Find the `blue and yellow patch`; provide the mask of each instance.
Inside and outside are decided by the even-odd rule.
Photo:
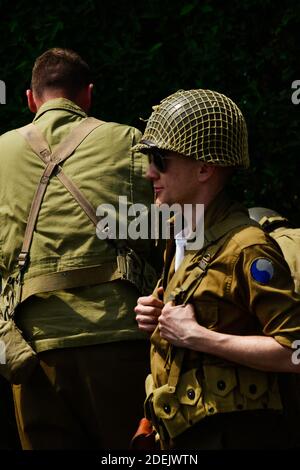
[[[261,283],[262,284],[268,284],[271,280],[273,278],[274,272],[274,268],[272,263],[269,259],[263,258],[256,258],[251,264],[250,270],[252,278],[257,282]]]

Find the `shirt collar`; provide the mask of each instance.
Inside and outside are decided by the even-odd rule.
[[[232,202],[227,193],[225,189],[224,189],[219,192],[215,198],[209,205],[204,207],[204,226],[205,230],[219,223],[226,218],[229,210],[232,205]]]
[[[65,98],[56,98],[47,101],[41,106],[37,112],[33,121],[34,122],[38,119],[45,113],[49,111],[56,110],[60,110],[69,111],[73,113],[75,113],[83,117],[87,117],[87,114],[77,105],[73,102]]]

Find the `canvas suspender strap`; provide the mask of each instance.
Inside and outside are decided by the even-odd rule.
[[[19,270],[23,269],[26,265],[31,244],[35,225],[37,220],[42,201],[49,181],[55,169],[61,163],[65,161],[73,154],[75,150],[90,133],[97,127],[104,123],[92,118],[87,118],[72,130],[66,139],[51,153],[47,143],[34,125],[30,124],[18,130],[31,146],[34,151],[42,160],[47,159],[47,163],[44,171],[39,183],[31,205],[26,228],[22,248],[18,260]]]
[[[137,255],[123,243],[119,243],[111,239],[105,239],[116,251],[116,261],[105,263],[99,265],[56,272],[38,276],[27,280],[22,284],[21,295],[21,302],[33,295],[39,293],[98,284],[118,279],[125,279],[132,283],[142,291],[145,283],[141,272],[137,283],[136,265],[140,266],[144,273],[148,273],[148,280],[151,273],[155,277],[153,268],[146,262],[138,259]],[[78,146],[87,135],[94,129],[104,123],[94,118],[87,118],[79,124],[59,146],[51,153],[48,144],[39,130],[33,123],[19,129],[20,134],[25,138],[34,152],[46,165],[42,180],[46,183],[49,179],[48,174],[51,169],[51,162],[55,160],[57,167],[52,171],[70,193],[96,227],[98,222],[96,211],[79,189],[64,173],[59,163],[63,161],[75,151],[75,139]],[[34,204],[34,217],[29,217],[31,223],[28,231],[31,238],[26,235],[26,244],[20,256],[20,262],[25,264],[28,253],[27,249],[30,245],[36,220],[38,213],[38,204]],[[39,191],[39,197],[42,199],[47,186]]]
[[[65,174],[59,164],[68,157],[63,158],[64,154],[70,156],[85,138],[96,128],[104,124],[104,122],[91,117],[89,117],[82,121],[57,148],[52,154],[51,154],[48,144],[37,127],[32,123],[17,130],[27,141],[36,155],[47,165],[50,158],[57,161],[57,166],[56,175],[61,182],[71,194],[76,201],[82,208],[86,214],[95,226],[97,225],[96,211],[93,207],[73,182]]]
[[[46,189],[49,181],[55,170],[58,171],[57,175],[84,210],[95,225],[97,224],[96,213],[92,207],[79,190],[63,173],[60,164],[69,158],[88,135],[96,128],[104,123],[93,118],[87,118],[71,131],[67,138],[57,147],[53,153],[49,150],[49,146],[40,132],[32,123],[17,130],[25,138],[33,150],[41,159],[46,165],[34,196],[31,206],[27,222],[22,248],[18,258],[19,273],[17,278],[18,282],[18,296],[17,303],[23,301],[31,295],[38,292],[50,291],[49,286],[54,290],[63,285],[66,287],[72,287],[77,283],[84,278],[91,280],[92,270],[87,276],[74,272],[79,270],[75,270],[72,275],[67,276],[66,272],[58,273],[54,273],[50,275],[39,276],[24,284],[22,278],[27,263],[35,226]],[[105,281],[109,277],[113,278],[121,277],[121,273],[117,273],[117,269],[107,266],[105,273]],[[104,277],[102,269],[102,274],[98,273],[98,282]],[[109,269],[113,272],[108,277]]]
[[[50,178],[56,165],[55,162],[50,161],[47,165],[44,171],[40,180],[33,199],[30,210],[25,231],[25,233],[21,251],[18,257],[18,265],[19,269],[23,269],[26,265],[28,260],[28,256],[33,235],[34,229],[42,201]]]
[[[153,290],[154,285],[152,285],[156,278],[156,273],[154,269],[147,261],[143,260],[130,248],[123,242],[118,242],[107,237],[106,242],[116,250],[116,261],[109,262],[82,268],[78,268],[41,275],[22,281],[22,288],[18,290],[20,294],[20,301],[23,301],[32,295],[40,293],[98,284],[118,279],[127,280],[143,293],[145,289],[149,290],[149,284]],[[35,125],[30,124],[18,130],[28,143],[36,155],[44,162],[46,166],[38,188],[36,192],[37,199],[32,204],[31,211],[28,221],[28,228],[19,259],[19,274],[24,271],[39,210],[50,176],[54,174],[71,194],[95,226],[97,226],[98,222],[96,211],[77,187],[64,173],[59,163],[67,159],[90,132],[105,122],[92,118],[87,118],[79,124],[59,146],[51,153],[48,144],[39,130]]]

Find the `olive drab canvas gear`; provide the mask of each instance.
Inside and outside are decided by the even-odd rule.
[[[211,90],[195,89],[186,91],[180,90],[161,101],[159,105],[153,107],[153,111],[147,122],[146,128],[141,141],[134,149],[143,152],[150,152],[153,147],[170,151],[208,163],[216,165],[248,168],[249,162],[246,123],[240,110],[234,102],[224,95]]]
[[[138,201],[150,204],[153,199],[153,193],[150,183],[143,179],[147,166],[141,153],[134,157],[131,148],[140,138],[139,130],[120,124],[106,122],[92,132],[64,164],[49,181],[34,232],[30,253],[30,261],[24,273],[21,313],[17,315],[18,325],[37,352],[48,349],[85,345],[120,340],[141,339],[145,336],[138,330],[132,311],[139,291],[150,291],[156,276],[151,265],[159,259],[153,253],[154,243],[149,240],[128,240],[119,247],[97,237],[95,227],[96,220],[92,221],[90,206],[95,210],[99,205],[109,203],[118,209],[119,195],[127,196],[128,206]],[[0,199],[5,202],[0,207],[2,229],[0,241],[0,262],[3,287],[10,275],[17,275],[16,263],[22,244],[29,212],[35,189],[45,168],[50,151],[56,150],[60,144],[75,127],[88,117],[85,112],[69,100],[58,98],[42,104],[32,124],[43,134],[46,146],[39,159],[21,134],[14,129],[0,137],[3,157],[9,155],[0,174]],[[77,201],[80,192],[89,202],[84,211]],[[79,314],[74,314],[70,323],[68,309],[62,309],[63,305],[67,305]],[[48,317],[59,311],[58,317],[50,325]],[[22,191],[22,204],[16,203]],[[65,187],[72,182],[71,193]],[[88,295],[83,303],[81,295]],[[101,302],[94,302],[95,297]],[[55,291],[55,295],[48,294]]]
[[[90,268],[82,268],[68,272],[53,273],[34,278],[31,282],[27,282],[21,297],[22,301],[32,295],[37,293],[95,284],[121,279],[131,282],[142,293],[147,293],[153,289],[156,281],[156,274],[154,269],[146,260],[142,260],[133,250],[128,247],[124,241],[109,239],[105,241],[115,248],[117,261],[111,265]],[[34,125],[30,124],[18,130],[28,142],[36,154],[46,165],[45,173],[53,160],[50,172],[56,170],[56,176],[70,193],[96,227],[98,223],[97,212],[76,185],[65,174],[59,164],[71,155],[75,149],[88,134],[105,122],[89,117],[80,123],[52,154],[42,135]],[[25,266],[33,234],[33,229],[28,237],[26,228],[25,237],[19,259]],[[33,228],[35,224],[31,219],[30,213],[27,226]],[[43,186],[45,192],[48,178]],[[35,208],[35,218],[39,214]],[[38,205],[42,202],[40,198]]]
[[[91,118],[87,118],[78,125],[58,148],[55,153],[50,152],[33,124],[21,129],[20,133],[25,136],[28,140],[38,147],[39,138],[42,144],[39,149],[38,155],[44,160],[46,165],[43,173],[35,192],[28,217],[22,247],[18,259],[18,267],[19,271],[17,275],[11,276],[7,279],[2,295],[4,308],[2,313],[3,317],[0,321],[0,338],[5,345],[5,359],[4,363],[0,364],[0,373],[13,384],[17,384],[24,383],[32,373],[38,362],[36,353],[24,339],[20,331],[15,324],[14,321],[16,310],[20,304],[25,298],[22,299],[23,279],[23,274],[29,263],[29,255],[34,231],[43,199],[45,193],[50,179],[56,169],[60,168],[60,173],[62,173],[62,168],[58,165],[71,156],[74,151],[89,134],[89,133],[104,123]],[[49,290],[49,286],[45,283],[45,288]]]
[[[293,228],[287,218],[284,217],[274,210],[262,207],[254,207],[249,209],[249,214],[252,219],[257,221],[263,228],[279,245],[288,264],[295,283],[295,289],[300,295],[300,228]]]
[[[133,311],[140,287],[144,288],[150,280],[150,270],[144,269],[148,262],[160,264],[153,240],[123,240],[120,246],[99,236],[100,207],[110,204],[115,210],[117,227],[123,216],[120,207],[120,195],[126,202],[126,217],[129,207],[138,202],[149,207],[153,199],[153,190],[149,182],[144,179],[147,167],[144,157],[138,154],[133,158],[132,147],[139,141],[141,133],[133,127],[107,121],[94,129],[63,164],[60,160],[63,142],[87,119],[87,113],[77,104],[63,97],[46,100],[38,109],[31,126],[24,129],[26,136],[14,129],[0,136],[0,271],[3,278],[4,290],[8,278],[17,274],[17,258],[24,264],[24,282],[21,293],[21,304],[17,307],[15,321],[25,339],[37,353],[39,362],[33,373],[26,382],[12,386],[18,430],[23,449],[104,448],[122,448],[126,446],[134,429],[127,412],[137,416],[142,412],[143,382],[147,369],[147,336],[138,330]],[[34,217],[30,225],[34,228],[32,240],[27,231],[25,250],[22,246],[31,205]],[[120,382],[129,384],[120,401]],[[36,192],[42,200],[40,208],[32,202]],[[37,191],[39,182],[47,187]],[[112,423],[119,423],[118,434]]]
[[[294,338],[299,335],[298,316],[299,300],[294,291],[293,284],[276,244],[271,244],[269,239],[256,222],[250,220],[246,210],[237,203],[233,204],[222,191],[216,198],[206,212],[205,243],[201,251],[186,254],[185,258],[175,273],[171,244],[167,252],[166,267],[162,281],[164,288],[164,303],[173,299],[179,304],[189,301],[194,307],[197,321],[206,328],[231,334],[263,334],[274,337],[283,345],[291,347]],[[151,338],[151,374],[146,381],[147,397],[145,404],[146,417],[152,420],[161,437],[164,447],[168,449],[168,439],[175,439],[202,419],[221,413],[256,410],[267,410],[283,411],[277,373],[260,371],[224,360],[215,356],[190,350],[171,347],[168,342],[162,339],[157,328]],[[263,256],[271,261],[275,274],[268,284],[260,283],[252,279],[250,267],[254,259]],[[271,292],[278,297],[275,311],[267,307],[265,292]],[[205,275],[201,277],[197,271],[201,266],[205,268]],[[250,302],[245,305],[244,298],[251,298]],[[256,314],[247,315],[245,309]]]

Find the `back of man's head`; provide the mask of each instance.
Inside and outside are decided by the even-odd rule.
[[[91,76],[90,69],[86,62],[75,52],[69,49],[53,48],[44,53],[36,59],[32,72],[31,88],[37,98],[42,99],[45,94],[54,94],[58,92],[62,93],[66,97],[73,101],[83,88],[87,86],[91,83]]]

